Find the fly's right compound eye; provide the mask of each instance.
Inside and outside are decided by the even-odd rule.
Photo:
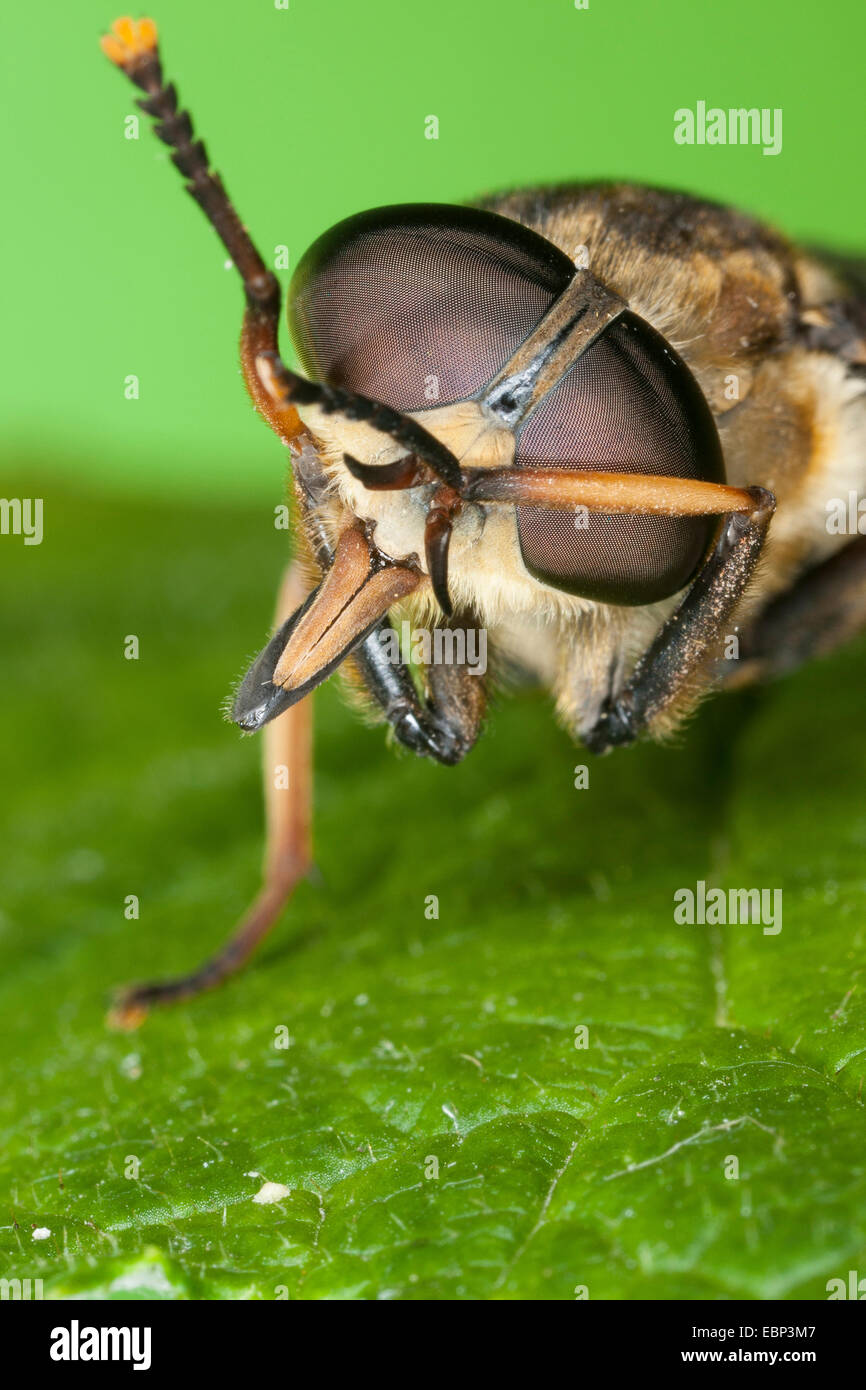
[[[561,381],[540,402],[517,433],[517,467],[555,467],[666,476],[723,483],[724,462],[714,420],[705,398],[688,367],[658,332],[631,311],[624,311],[578,357]],[[623,605],[644,605],[671,596],[691,581],[703,558],[718,523],[715,517],[630,516],[595,512],[583,515],[540,507],[518,507],[518,532],[524,564],[535,577],[555,587],[594,600]]]
[[[313,244],[301,261],[290,285],[290,328],[304,370],[312,377],[369,397],[400,411],[422,411],[477,395],[542,318],[574,274],[573,263],[547,240],[512,220],[485,211],[438,204],[409,204],[366,212],[343,221]]]

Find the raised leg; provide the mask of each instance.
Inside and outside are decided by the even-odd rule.
[[[264,779],[267,839],[262,888],[223,949],[188,975],[130,986],[120,992],[108,1017],[111,1024],[128,1030],[139,1026],[151,1005],[175,1002],[214,987],[240,969],[277,921],[296,884],[305,876],[311,865],[312,750],[312,701],[308,696],[270,723],[264,733]],[[276,609],[278,624],[304,600],[305,587],[296,564],[287,570]]]
[[[591,750],[600,754],[617,745],[629,743],[645,732],[661,731],[679,704],[691,697],[697,683],[706,684],[708,677],[703,671],[752,575],[776,506],[771,494],[760,488],[749,489],[753,509],[727,516],[714,549],[677,611],[670,617],[639,662],[623,691],[607,700],[595,725],[582,738]]]

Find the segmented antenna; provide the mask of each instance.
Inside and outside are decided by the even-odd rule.
[[[210,169],[205,144],[195,137],[191,116],[187,111],[178,109],[178,96],[174,83],[164,83],[155,22],[147,18],[136,21],[126,17],[114,22],[111,33],[100,40],[103,52],[147,96],[136,104],[155,121],[155,133],[172,151],[172,161],[186,180],[186,189],[202,209],[222,241],[241,276],[250,307],[279,315],[280,291],[276,277],[268,270],[234,208],[218,175]]]

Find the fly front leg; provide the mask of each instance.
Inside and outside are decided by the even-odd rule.
[[[457,614],[446,629],[432,630],[433,660],[424,667],[426,698],[420,695],[405,664],[392,662],[390,654],[397,644],[397,634],[386,618],[352,658],[368,693],[393,730],[398,742],[417,754],[449,766],[460,762],[473,747],[481,731],[487,702],[486,635],[469,616]],[[436,660],[436,643],[443,659]]]
[[[703,670],[753,576],[775,508],[774,497],[762,488],[749,489],[753,508],[727,516],[714,548],[679,607],[667,621],[639,662],[624,689],[607,699],[594,726],[582,736],[591,751],[599,753],[636,740],[641,734],[659,732],[710,678]]]
[[[486,634],[468,614],[454,616],[447,630],[440,630],[442,651],[450,660],[430,663],[425,669],[426,693],[421,696],[406,664],[391,657],[399,648],[397,634],[386,612],[352,653],[350,660],[371,702],[391,727],[398,742],[416,754],[450,766],[460,761],[478,740],[486,705]],[[336,553],[331,537],[334,523],[327,525],[331,488],[315,443],[309,436],[300,436],[292,446],[295,491],[310,554],[323,574],[333,567]],[[410,458],[408,467],[414,474],[415,462]],[[408,466],[401,459],[399,469]]]
[[[225,946],[190,974],[129,986],[119,993],[108,1019],[115,1026],[130,1030],[141,1023],[152,1005],[172,1003],[214,987],[239,970],[276,923],[294,889],[311,867],[312,781],[312,700],[308,696],[292,706],[265,728],[263,765],[267,836],[262,887]],[[296,563],[288,568],[278,600],[277,622],[278,626],[305,598],[306,588]]]

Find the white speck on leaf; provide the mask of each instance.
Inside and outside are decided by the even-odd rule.
[[[252,1198],[253,1202],[264,1205],[278,1202],[291,1195],[291,1189],[283,1184],[269,1182],[265,1182],[258,1192]]]
[[[141,1058],[139,1054],[135,1053],[131,1053],[124,1057],[120,1063],[120,1071],[129,1078],[136,1080],[140,1078],[142,1074]]]

